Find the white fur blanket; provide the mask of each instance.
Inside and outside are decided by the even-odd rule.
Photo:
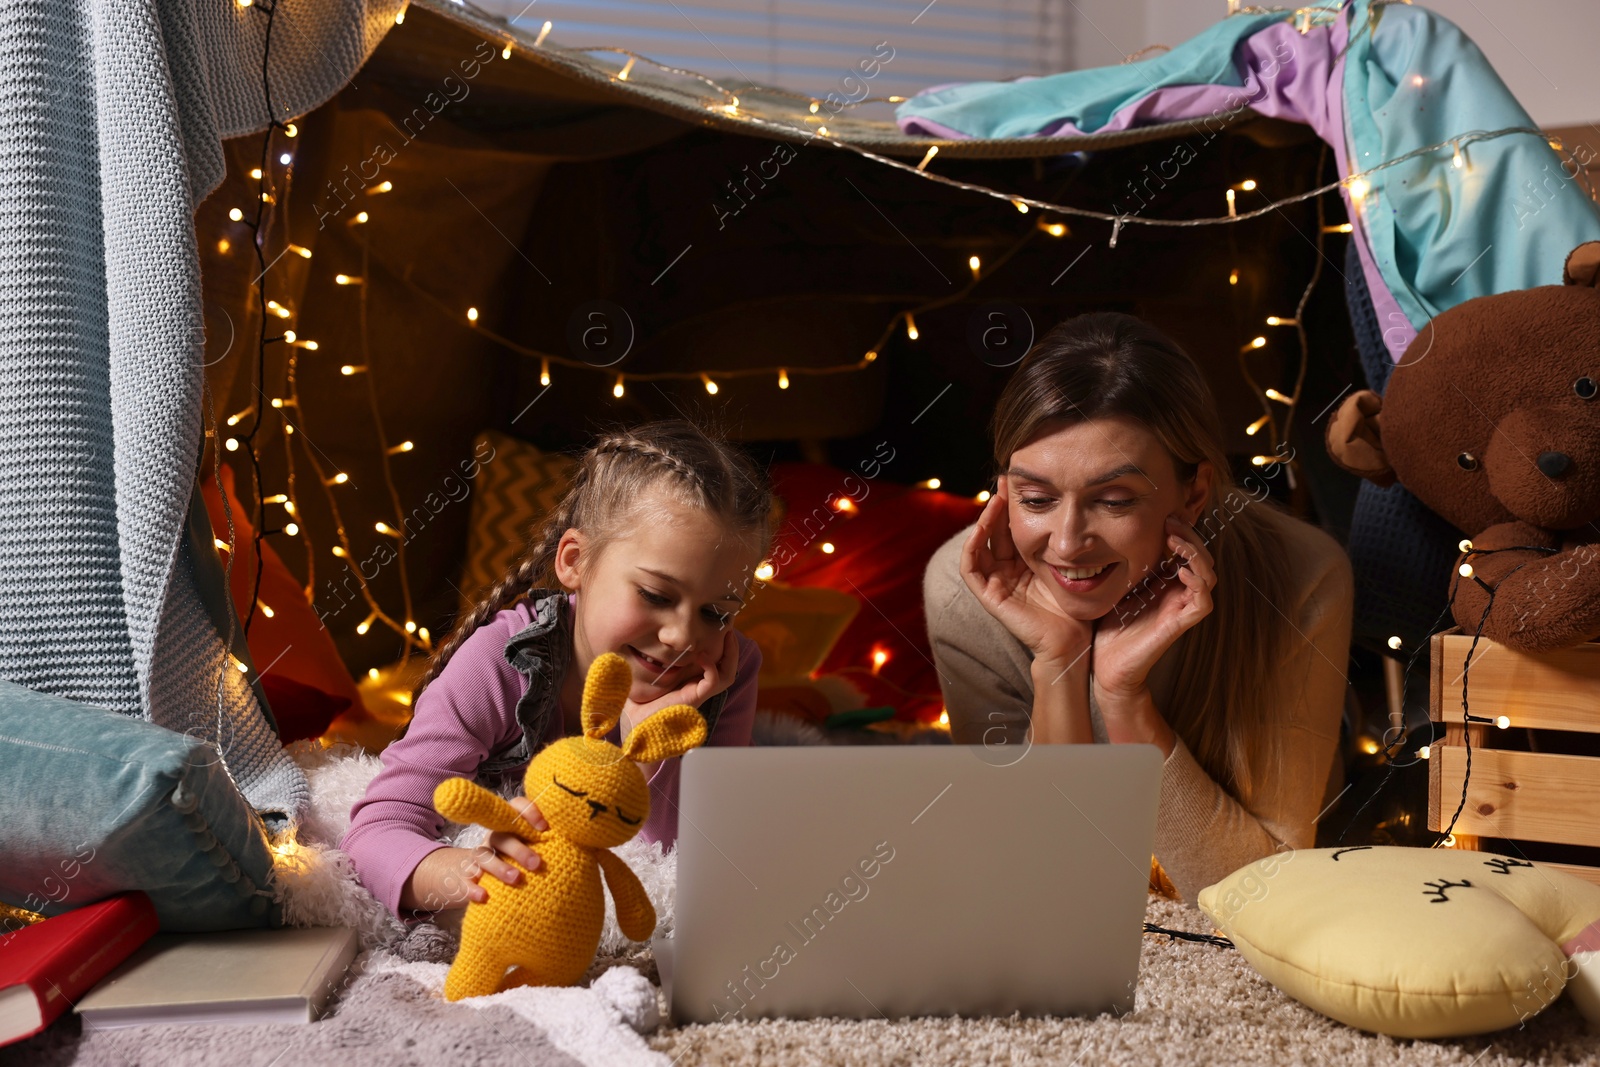
[[[311,803],[301,827],[299,841],[277,857],[275,896],[283,905],[287,924],[303,926],[350,926],[358,931],[363,952],[358,961],[360,971],[341,1001],[350,1004],[356,985],[386,974],[405,976],[442,1003],[443,982],[458,943],[460,912],[409,926],[396,919],[356,879],[350,858],[336,846],[348,826],[350,810],[381,766],[380,759],[348,744],[326,749],[305,741],[289,748],[310,783]],[[606,919],[596,963],[584,986],[569,988],[524,987],[460,1003],[473,1010],[503,1008],[539,1027],[555,1049],[584,1064],[663,1064],[666,1058],[649,1050],[639,1034],[654,1030],[663,1018],[657,988],[641,970],[618,960],[638,950],[617,927],[614,905],[608,894]],[[615,850],[638,875],[658,914],[658,930],[671,929],[676,855],[636,839]],[[484,827],[447,824],[446,835],[457,846],[475,846],[488,835]]]

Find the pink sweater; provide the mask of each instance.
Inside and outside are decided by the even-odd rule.
[[[427,854],[449,843],[439,838],[446,822],[431,805],[434,789],[442,780],[457,776],[471,778],[488,755],[517,743],[523,732],[514,712],[529,683],[502,655],[506,642],[532,622],[531,606],[525,600],[501,612],[474,632],[420,697],[406,735],[389,745],[381,755],[383,767],[351,810],[351,822],[339,845],[351,858],[360,881],[392,912],[400,917],[399,901],[403,884]],[[707,745],[750,745],[761,656],[758,645],[739,632],[739,668]],[[677,837],[677,802],[681,757],[664,760],[650,778],[651,810],[640,832],[644,840],[672,847]],[[565,735],[561,714],[551,714],[544,738],[545,745]],[[614,729],[610,739],[617,743],[621,728]]]

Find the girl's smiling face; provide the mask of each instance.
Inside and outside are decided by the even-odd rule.
[[[1191,525],[1203,508],[1210,489],[1210,463],[1201,462],[1191,483],[1180,484],[1172,458],[1159,438],[1139,421],[1120,415],[1067,424],[1051,423],[1013,453],[1007,470],[1010,532],[1018,553],[1068,616],[1087,622],[1101,618],[1167,556],[1166,519],[1175,514]]]
[[[592,542],[579,530],[567,530],[556,552],[556,575],[565,587],[579,592],[574,631],[577,678],[585,678],[596,655],[608,651],[620,653],[629,664],[635,681],[628,699],[640,704],[651,702],[692,681],[720,659],[727,630],[744,602],[758,559],[757,549],[728,529],[717,517],[657,493],[635,510],[626,533],[602,545],[595,556]]]

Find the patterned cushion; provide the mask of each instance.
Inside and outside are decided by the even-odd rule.
[[[469,603],[502,577],[526,549],[534,526],[555,506],[567,488],[575,460],[561,454],[548,454],[528,443],[487,429],[475,440],[474,455],[482,455],[492,447],[491,459],[484,462],[472,503],[467,554],[460,588]]]

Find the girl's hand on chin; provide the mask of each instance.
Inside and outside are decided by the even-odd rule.
[[[1019,555],[1009,529],[1008,478],[1003,475],[997,480],[997,490],[987,503],[962,551],[961,577],[989,614],[1002,622],[1008,631],[1032,651],[1036,660],[1067,666],[1076,662],[1091,645],[1094,624],[1069,617],[1060,608],[1050,588]]]
[[[686,704],[699,709],[707,700],[731,687],[737,672],[739,647],[736,633],[731,625],[721,633],[721,646],[717,661],[704,669],[698,677],[693,677],[682,685],[648,702],[635,702],[631,697],[625,702],[623,714],[624,737],[638,724],[655,712],[674,705]]]
[[[1092,679],[1098,695],[1130,696],[1144,688],[1149,671],[1181,635],[1213,611],[1212,591],[1218,582],[1212,555],[1189,525],[1170,515],[1166,521],[1166,546],[1173,555],[1163,561],[1095,624],[1092,655]]]

